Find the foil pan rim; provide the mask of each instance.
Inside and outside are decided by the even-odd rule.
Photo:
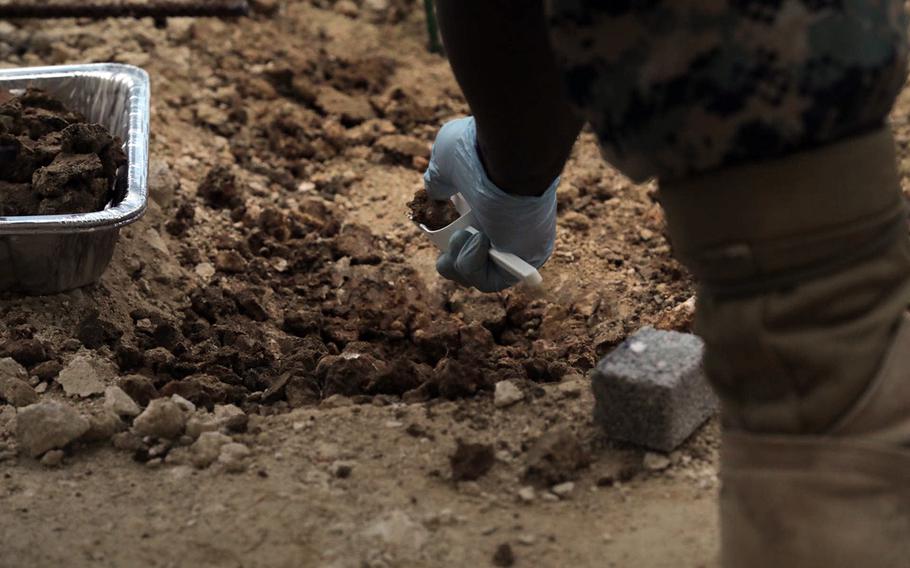
[[[129,121],[125,145],[128,162],[126,194],[119,204],[100,211],[82,214],[17,216],[0,217],[0,235],[57,234],[66,234],[115,229],[135,222],[143,215],[147,207],[148,191],[147,185],[150,108],[150,81],[147,72],[137,66],[115,63],[94,63],[87,64],[0,69],[0,88],[6,81],[69,79],[90,77],[122,82],[127,88],[129,95],[128,107]]]

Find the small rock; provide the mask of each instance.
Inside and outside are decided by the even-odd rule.
[[[105,396],[104,406],[110,410],[118,416],[124,417],[135,417],[140,414],[141,409],[137,403],[122,389],[116,386],[106,387],[104,392]]]
[[[515,563],[515,556],[509,543],[503,543],[498,546],[493,556],[492,561],[495,566],[502,567],[512,567]]]
[[[394,163],[398,163],[402,165],[412,164],[415,158],[429,158],[430,154],[430,149],[427,143],[418,138],[405,135],[400,135],[395,134],[383,136],[376,140],[373,146],[384,153]]]
[[[402,510],[393,510],[384,514],[372,522],[364,531],[364,536],[378,540],[391,549],[393,553],[405,555],[417,553],[424,547],[429,538],[429,533],[423,525],[413,520]]]
[[[134,452],[144,447],[141,437],[135,433],[130,431],[125,431],[115,434],[112,438],[112,443],[115,448],[122,451]]]
[[[662,454],[652,452],[648,452],[644,455],[643,462],[644,468],[650,471],[661,471],[666,469],[671,465],[671,461],[669,457]]]
[[[80,438],[86,442],[99,442],[109,440],[116,434],[126,429],[126,425],[122,421],[117,414],[110,410],[105,410],[89,416],[90,429]]]
[[[81,355],[74,358],[58,375],[57,382],[61,385],[68,396],[75,396],[86,398],[104,392],[105,382],[113,379],[114,370],[108,363],[85,355]]]
[[[250,449],[245,445],[240,443],[232,442],[222,446],[221,451],[218,458],[218,462],[224,466],[226,471],[233,473],[238,473],[246,470],[246,459],[251,453]]]
[[[218,431],[219,428],[217,423],[214,418],[207,414],[201,415],[197,414],[188,418],[185,429],[185,435],[194,440],[198,438],[205,432],[213,432]]]
[[[190,447],[192,464],[200,469],[208,467],[218,459],[221,452],[222,446],[233,442],[232,438],[218,432],[203,432],[195,443]]]
[[[518,537],[518,543],[526,546],[530,546],[534,545],[537,541],[537,536],[530,534],[523,534]]]
[[[320,408],[338,408],[353,406],[353,401],[350,397],[339,394],[334,394],[324,399],[320,404]]]
[[[558,496],[563,498],[569,496],[574,490],[575,486],[574,482],[570,481],[555,485],[550,489],[552,493]]]
[[[497,408],[501,408],[509,406],[523,400],[525,395],[513,381],[509,380],[496,382],[494,394],[494,404]]]
[[[17,440],[19,447],[32,457],[36,457],[50,450],[62,448],[82,436],[90,427],[90,423],[73,408],[59,403],[50,401],[33,404],[20,409],[17,415]]]
[[[478,479],[487,473],[493,466],[495,462],[495,454],[492,445],[465,443],[458,439],[456,451],[450,458],[450,463],[452,471],[452,480],[457,481],[472,481]]]
[[[359,13],[359,9],[357,5],[351,0],[338,0],[334,5],[335,11],[341,14],[352,18],[356,17]]]
[[[180,181],[177,175],[174,174],[166,162],[160,159],[152,159],[149,164],[148,177],[148,185],[149,197],[163,207],[167,207],[172,202],[175,195],[180,186]]]
[[[162,255],[167,256],[170,254],[169,248],[159,232],[159,231],[152,227],[149,227],[144,234],[144,240],[147,246],[157,251]]]
[[[31,374],[35,376],[40,380],[46,382],[55,379],[59,374],[63,367],[57,360],[51,360],[40,363],[31,369]]]
[[[0,377],[16,378],[22,381],[27,381],[29,377],[27,370],[20,364],[10,357],[7,357],[0,359]]]
[[[166,399],[155,399],[149,403],[148,407],[134,420],[133,428],[138,434],[144,436],[152,436],[157,438],[172,439],[179,437],[183,432],[186,424],[187,418],[182,408],[172,400]]]
[[[37,402],[39,396],[35,391],[28,383],[28,374],[24,368],[11,358],[0,359],[0,400],[4,400],[15,407],[22,407]]]
[[[670,331],[689,332],[692,330],[696,308],[696,297],[693,296],[684,302],[661,314],[655,326],[657,329]]]
[[[216,270],[227,273],[241,273],[246,271],[247,266],[247,262],[238,252],[231,250],[227,251],[220,251],[216,254],[215,263]]]
[[[197,265],[194,270],[199,277],[206,281],[210,281],[216,272],[215,266],[208,262],[204,262]]]
[[[49,467],[59,467],[63,462],[65,454],[62,450],[52,450],[45,453],[42,457],[40,461],[44,466]]]
[[[122,335],[122,331],[109,321],[100,318],[100,314],[96,311],[92,311],[81,320],[76,331],[76,339],[88,349],[97,349],[106,344],[110,345],[117,341]]]
[[[185,412],[188,413],[192,413],[196,411],[196,406],[191,402],[178,394],[172,394],[170,399],[173,402]]]
[[[530,503],[534,501],[536,497],[536,493],[534,487],[530,486],[525,486],[518,490],[518,496],[521,501],[526,503]]]
[[[249,418],[240,408],[233,404],[219,404],[214,406],[214,420],[217,428],[234,432],[242,432],[246,430]]]
[[[353,126],[367,120],[375,117],[375,112],[367,99],[363,97],[355,97],[329,86],[325,86],[318,89],[316,93],[315,106],[326,114],[339,117],[341,122],[346,126]]]
[[[17,412],[15,408],[7,405],[2,405],[0,408],[0,439],[8,433],[12,434],[16,429],[16,422]]]
[[[133,399],[138,404],[142,407],[147,406],[151,400],[159,397],[159,393],[150,379],[141,375],[128,375],[118,380],[117,385]]]

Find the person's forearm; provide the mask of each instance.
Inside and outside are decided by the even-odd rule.
[[[478,144],[488,176],[505,192],[524,195],[541,195],[562,170],[583,122],[571,109],[561,85],[561,76],[548,42],[543,4],[543,0],[437,0],[437,10],[440,28],[451,65],[474,115],[478,130]]]

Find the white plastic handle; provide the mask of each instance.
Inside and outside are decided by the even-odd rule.
[[[473,225],[474,217],[469,207],[459,193],[451,199],[462,216],[449,225],[438,230],[431,230],[421,223],[417,226],[425,233],[438,249],[444,252],[448,252],[448,242],[452,234],[460,230],[466,230],[475,235],[478,231]],[[519,280],[525,285],[534,288],[540,287],[543,281],[542,277],[535,268],[516,255],[491,248],[489,254],[494,263]]]
[[[542,278],[537,269],[516,255],[491,248],[489,254],[492,261],[511,275],[519,279],[524,285],[535,288],[542,285]],[[465,229],[472,234],[479,233],[472,225]]]

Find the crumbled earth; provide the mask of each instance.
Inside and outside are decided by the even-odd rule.
[[[716,560],[715,504],[718,431],[712,421],[656,469],[644,466],[644,451],[611,443],[593,421],[588,372],[600,356],[644,325],[689,331],[694,286],[671,256],[653,184],[634,185],[603,163],[591,132],[583,132],[562,180],[556,253],[542,270],[546,289],[535,295],[518,289],[487,296],[440,279],[434,271],[436,251],[408,218],[408,202],[419,188],[438,126],[468,111],[444,58],[427,52],[422,4],[413,0],[255,0],[252,17],[236,21],[170,19],[162,29],[150,21],[0,22],[0,67],[114,61],[145,67],[153,82],[149,211],[140,222],[124,229],[111,266],[97,285],[51,297],[0,296],[0,361],[6,361],[0,405],[0,533],[5,536],[0,565],[295,566],[465,566],[508,561],[507,548],[515,565],[642,566],[712,565]],[[901,122],[900,141],[910,140],[910,130]],[[458,446],[483,449],[458,456]]]
[[[15,96],[0,93],[0,216],[45,215],[95,212],[103,209],[111,199],[118,168],[127,162],[122,143],[101,125],[89,123],[82,115],[66,108],[61,102],[40,89],[29,89]]]
[[[459,214],[452,201],[437,201],[430,199],[428,194],[424,189],[420,189],[414,194],[414,198],[407,205],[410,211],[410,219],[416,223],[421,224],[432,230],[438,230],[444,228],[458,219]]]

